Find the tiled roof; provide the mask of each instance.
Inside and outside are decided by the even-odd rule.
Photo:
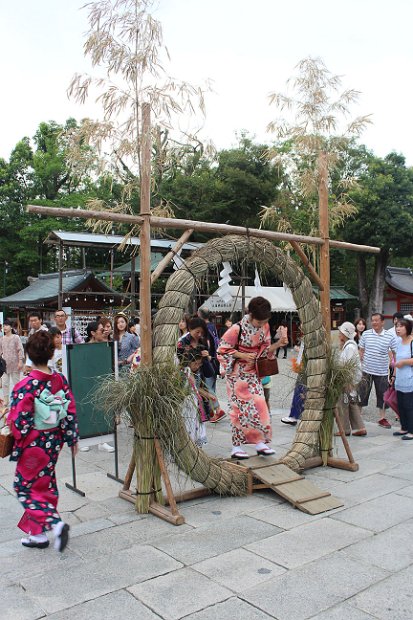
[[[29,286],[14,294],[0,299],[0,303],[7,306],[21,306],[45,302],[56,299],[58,295],[59,277],[58,273],[40,274]],[[98,290],[106,291],[110,294],[117,296],[118,294],[103,283],[96,279],[92,271],[84,270],[70,271],[63,273],[63,292],[66,293],[81,289],[86,283],[91,284],[91,282],[96,281]]]
[[[387,284],[398,291],[409,294],[413,294],[413,273],[410,268],[392,267],[386,267],[386,272],[385,279]]]

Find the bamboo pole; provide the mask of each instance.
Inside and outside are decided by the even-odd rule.
[[[330,292],[330,269],[329,246],[329,224],[328,201],[327,172],[327,162],[326,153],[322,152],[319,156],[319,227],[320,235],[323,239],[323,243],[320,249],[320,278],[324,287],[320,291],[320,303],[323,322],[326,332],[327,341],[330,341],[331,329]]]
[[[308,269],[310,276],[312,280],[318,287],[321,292],[324,287],[322,281],[318,275],[311,262],[299,245],[296,241],[291,241],[290,243],[292,247],[301,260],[304,265]]]
[[[152,361],[151,295],[150,276],[151,272],[150,219],[150,191],[151,157],[150,110],[149,104],[143,104],[142,109],[142,140],[141,163],[140,210],[142,223],[140,234],[140,314],[141,364],[150,365]],[[139,443],[135,441],[135,454],[137,485],[138,493],[136,499],[136,508],[139,513],[148,513],[152,497],[151,493],[159,494],[160,484],[160,473],[156,458],[153,434],[147,420],[141,419],[139,426],[139,434],[142,439]]]
[[[163,272],[173,258],[179,251],[192,234],[194,229],[189,229],[185,231],[172,248],[158,264],[152,273],[151,278],[151,284],[153,284]]]
[[[325,241],[320,237],[316,237],[249,228],[224,224],[200,222],[200,221],[171,218],[163,218],[151,216],[150,220],[152,228],[179,229],[191,229],[195,231],[216,234],[231,234],[261,238],[273,241],[282,241],[302,243],[313,245],[322,245]],[[27,212],[36,213],[46,216],[91,219],[128,223],[132,225],[140,225],[144,222],[142,216],[101,211],[54,207],[48,207],[37,205],[27,205]],[[379,247],[355,244],[334,240],[328,240],[331,247],[375,254],[381,252]]]

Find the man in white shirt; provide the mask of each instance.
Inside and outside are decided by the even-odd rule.
[[[368,405],[372,384],[374,382],[377,401],[377,407],[379,411],[379,419],[378,424],[384,428],[391,428],[391,425],[385,416],[385,408],[383,398],[384,393],[388,387],[389,357],[389,350],[394,354],[397,346],[397,340],[395,336],[388,331],[384,329],[384,316],[380,313],[374,313],[371,317],[371,323],[372,329],[366,330],[363,333],[359,343],[360,356],[362,363],[363,376],[360,385],[360,389],[361,406],[364,407]]]

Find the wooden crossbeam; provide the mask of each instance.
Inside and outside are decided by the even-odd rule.
[[[324,242],[321,237],[317,237],[279,232],[217,223],[210,223],[192,220],[188,220],[150,216],[150,224],[153,228],[176,229],[193,229],[194,231],[215,234],[231,234],[256,237],[271,240],[302,243],[321,246]],[[27,211],[47,216],[57,217],[91,219],[128,223],[132,225],[142,225],[145,220],[144,216],[115,213],[108,211],[101,211],[43,206],[37,205],[27,205]],[[330,247],[360,252],[379,253],[381,248],[328,239]]]

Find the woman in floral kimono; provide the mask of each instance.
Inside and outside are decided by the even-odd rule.
[[[276,350],[286,344],[284,337],[271,345],[270,332],[268,321],[271,315],[271,305],[263,296],[251,299],[248,308],[248,314],[244,316],[240,323],[236,323],[226,331],[221,340],[218,350],[218,358],[224,369],[227,383],[227,392],[231,409],[230,415],[232,428],[232,458],[239,459],[246,459],[250,456],[241,448],[241,444],[255,444],[257,454],[265,456],[274,454],[274,450],[270,446],[272,434],[269,411],[265,399],[262,384],[257,374],[256,367],[256,357],[273,357]]]
[[[69,525],[62,521],[57,511],[58,493],[55,472],[56,462],[65,441],[70,447],[74,456],[77,452],[78,434],[75,403],[64,375],[49,370],[48,363],[53,356],[54,346],[49,333],[45,331],[38,331],[30,337],[27,343],[27,352],[33,363],[31,373],[16,385],[12,394],[11,407],[7,422],[14,436],[14,445],[10,460],[17,461],[14,488],[25,511],[17,526],[29,535],[21,540],[22,545],[31,548],[46,548],[50,544],[45,532],[53,528],[54,546],[56,550],[63,551],[68,541]]]

